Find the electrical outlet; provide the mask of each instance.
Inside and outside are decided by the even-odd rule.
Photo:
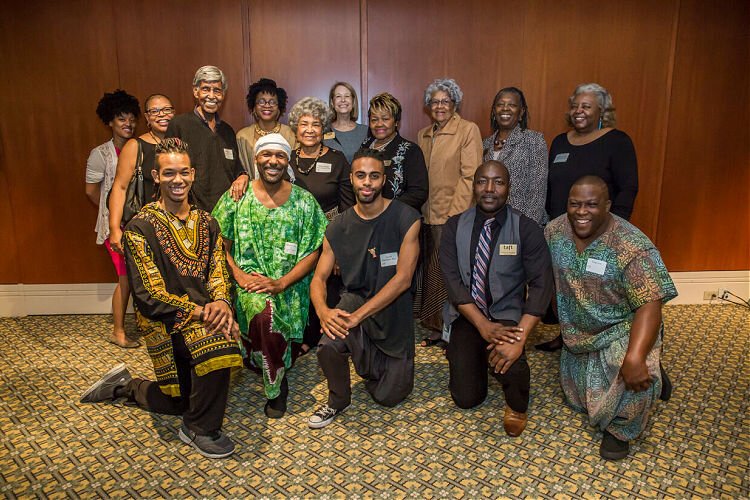
[[[703,300],[712,300],[717,298],[717,292],[715,291],[704,291],[703,294]]]
[[[717,293],[717,297],[721,299],[729,299],[729,291],[725,289],[719,289]]]

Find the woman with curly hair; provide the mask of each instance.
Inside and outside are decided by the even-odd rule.
[[[106,200],[114,181],[118,157],[125,143],[134,136],[137,120],[140,114],[139,103],[136,98],[119,89],[111,93],[105,93],[98,103],[96,112],[101,121],[111,129],[112,138],[92,150],[87,161],[86,176],[86,195],[98,208],[97,222],[95,228],[97,235],[97,244],[104,244],[109,253],[118,276],[118,283],[112,296],[113,322],[113,331],[108,341],[121,347],[128,348],[138,347],[140,343],[128,339],[125,334],[124,317],[130,294],[130,290],[127,278],[124,257],[109,245],[109,213]]]
[[[243,128],[237,134],[237,138],[240,161],[249,175],[249,179],[242,176],[237,180],[246,184],[252,179],[257,177],[254,164],[254,147],[257,140],[270,133],[280,133],[289,143],[292,148],[296,146],[295,136],[291,129],[288,125],[280,123],[280,117],[286,112],[287,98],[286,90],[278,86],[274,80],[266,78],[261,78],[249,86],[246,98],[247,106],[254,120],[254,124]]]

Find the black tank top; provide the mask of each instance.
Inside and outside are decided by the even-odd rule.
[[[158,197],[158,189],[156,184],[154,183],[151,171],[155,166],[155,144],[150,143],[140,138],[136,138],[142,148],[143,156],[142,168],[145,198],[145,202],[148,203],[157,199]]]

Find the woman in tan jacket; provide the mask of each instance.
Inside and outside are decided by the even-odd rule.
[[[418,143],[424,154],[429,177],[429,198],[422,208],[424,237],[422,286],[417,309],[422,325],[432,331],[423,342],[423,346],[441,344],[442,318],[442,307],[447,297],[439,265],[438,254],[442,228],[447,219],[468,209],[471,204],[473,174],[482,162],[482,142],[478,125],[464,119],[458,114],[463,95],[454,79],[437,79],[425,89],[424,102],[434,123],[418,132]]]

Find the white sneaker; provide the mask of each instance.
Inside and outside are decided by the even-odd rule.
[[[308,426],[313,429],[323,428],[332,422],[336,416],[347,410],[349,405],[342,409],[336,409],[332,408],[326,404],[324,404],[317,409],[308,419]]]

